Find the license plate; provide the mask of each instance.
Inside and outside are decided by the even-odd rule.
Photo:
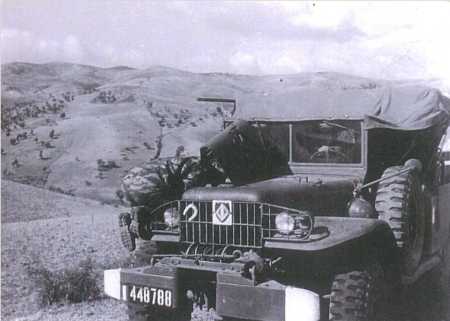
[[[156,306],[165,307],[172,307],[173,303],[173,295],[171,290],[151,287],[131,285],[128,285],[127,297],[129,301],[137,303],[148,304]]]

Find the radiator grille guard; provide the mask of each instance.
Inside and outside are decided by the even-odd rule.
[[[306,212],[265,203],[218,201],[197,201],[181,200],[167,203],[152,211],[153,222],[152,227],[153,232],[170,233],[179,233],[181,242],[192,244],[197,244],[215,247],[229,246],[239,248],[262,248],[264,240],[273,239],[291,241],[307,241],[313,229],[313,217]],[[275,225],[275,216],[281,213],[286,213],[295,218],[296,225],[303,227],[288,235],[281,235]],[[171,227],[163,223],[165,212],[174,212],[175,208],[179,216],[179,225]]]

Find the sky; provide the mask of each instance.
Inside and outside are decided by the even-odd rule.
[[[203,2],[92,0],[2,0],[1,55],[2,63],[18,61],[39,63],[61,61],[109,67],[119,65],[142,68],[158,64],[198,72],[224,72],[250,74],[281,74],[301,72],[333,71],[386,79],[424,78],[450,79],[450,2],[332,2],[246,2]]]

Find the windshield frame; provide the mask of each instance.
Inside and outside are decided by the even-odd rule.
[[[317,119],[285,121],[281,121],[275,120],[274,121],[265,119],[261,120],[254,119],[250,120],[250,124],[287,124],[289,132],[288,134],[289,136],[288,149],[289,147],[288,164],[291,167],[333,167],[356,168],[366,167],[367,161],[366,153],[367,143],[367,132],[364,128],[364,119],[359,119],[338,118],[334,119]],[[297,162],[293,161],[293,125],[301,123],[315,121],[325,121],[329,122],[342,121],[350,121],[348,120],[357,121],[360,123],[361,137],[361,155],[359,163],[319,163],[301,162]]]

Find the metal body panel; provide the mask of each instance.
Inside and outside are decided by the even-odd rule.
[[[240,275],[240,264],[199,261],[198,265],[194,264],[194,260],[188,260],[168,257],[152,266],[140,268],[120,270],[121,276],[120,281],[121,285],[138,285],[147,287],[168,289],[172,291],[174,300],[173,308],[179,308],[188,302],[182,297],[186,290],[183,279],[178,276],[188,269],[196,269],[216,273],[216,310],[219,314],[224,316],[267,321],[277,321],[284,320],[285,296],[285,286],[273,281],[264,282],[258,285],[253,281]]]
[[[183,194],[183,200],[200,201],[227,200],[245,202],[261,202],[294,208],[295,209],[312,211],[312,215],[344,215],[348,201],[351,199],[354,187],[353,182],[354,178],[333,176],[324,177],[301,175],[290,175],[235,187],[203,187],[190,189]]]
[[[268,281],[263,283],[257,284],[252,280],[242,277],[239,271],[232,272],[232,268],[238,270],[233,264],[222,263],[202,262],[205,264],[199,264],[207,271],[215,273],[215,284],[216,310],[219,315],[238,318],[266,321],[279,321],[285,319],[285,286],[275,281]],[[138,285],[147,287],[168,289],[172,291],[174,299],[173,308],[178,308],[187,303],[182,296],[184,295],[186,290],[183,279],[177,276],[182,275],[184,270],[196,268],[192,260],[180,260],[176,258],[166,258],[152,266],[140,268],[121,270],[121,285]],[[176,260],[178,260],[178,264],[174,265]]]
[[[220,274],[218,274],[216,293],[216,309],[219,315],[235,318],[266,321],[274,321],[285,320],[285,286],[273,281],[260,284],[257,286],[241,285],[223,282],[220,278]]]

